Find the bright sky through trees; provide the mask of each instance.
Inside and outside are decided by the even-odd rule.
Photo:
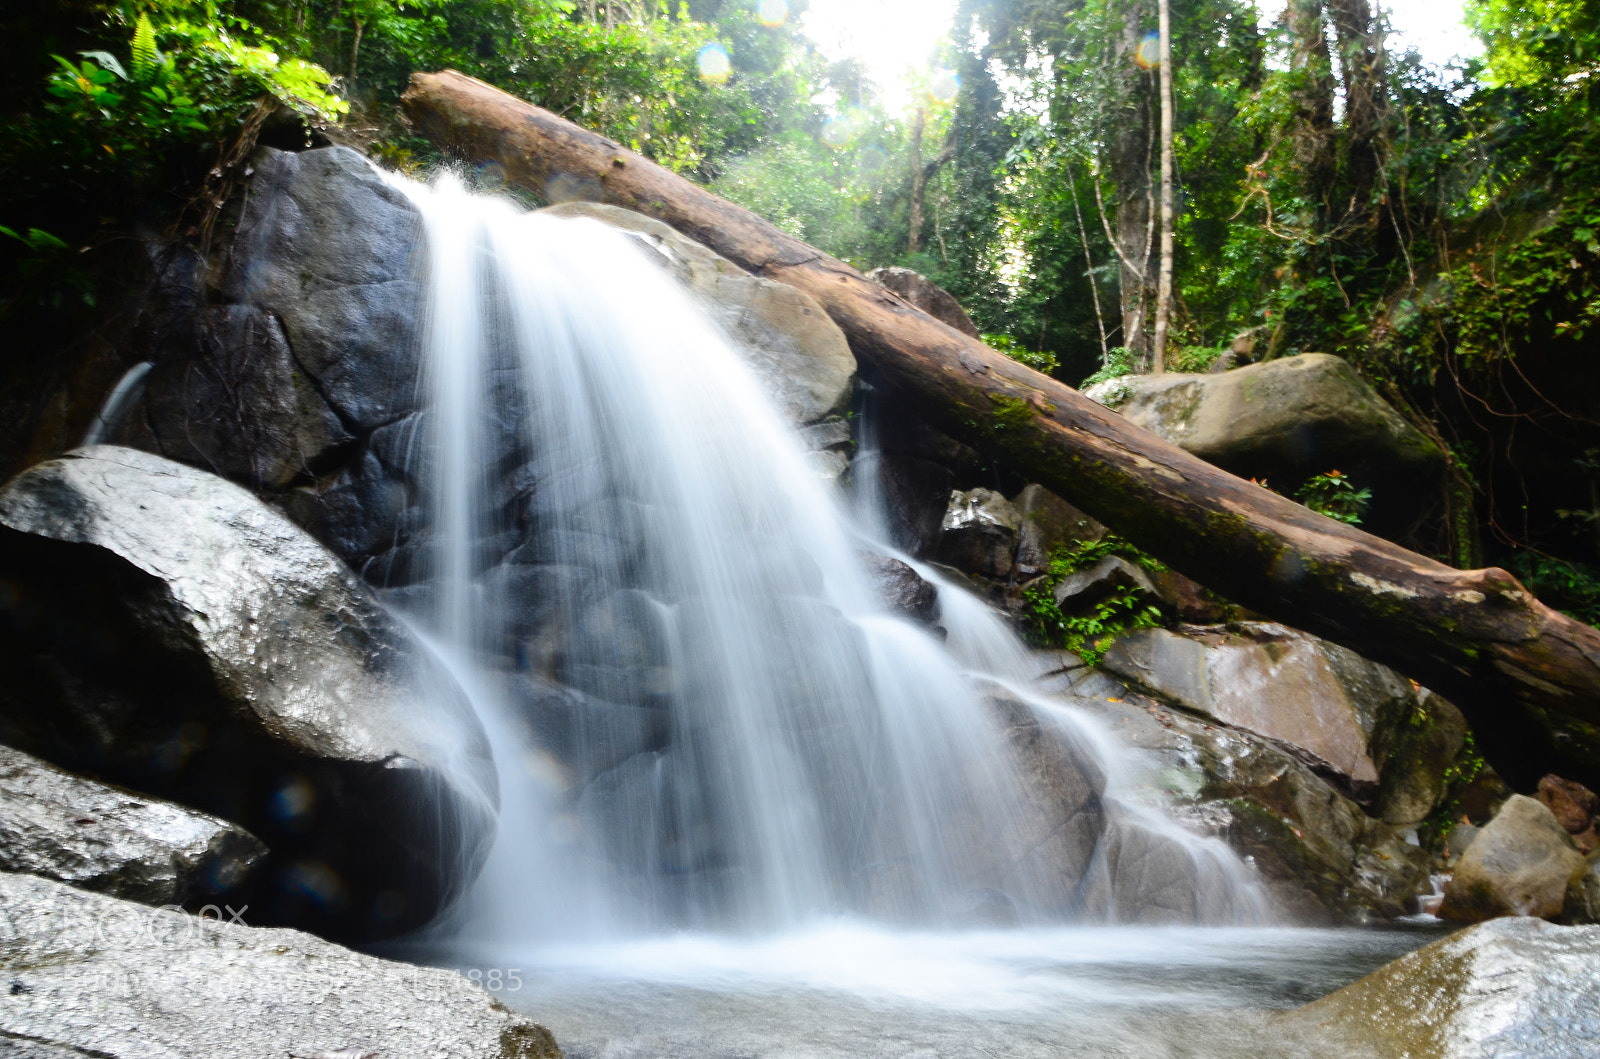
[[[885,93],[891,113],[902,108],[910,98],[900,82],[907,69],[923,66],[948,29],[958,0],[812,0],[802,26],[829,58],[837,59],[853,55],[862,58]],[[1402,44],[1416,46],[1429,63],[1442,64],[1459,54],[1477,54],[1479,46],[1461,20],[1463,0],[1399,0],[1384,4]],[[1282,0],[1257,0],[1266,18],[1276,17],[1283,7]]]

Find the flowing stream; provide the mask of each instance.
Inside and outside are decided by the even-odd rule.
[[[404,187],[425,216],[430,284],[424,371],[430,423],[413,441],[414,464],[431,497],[429,579],[402,594],[472,694],[493,740],[503,789],[500,832],[484,876],[436,937],[445,955],[551,1024],[571,1055],[1059,1055],[1062,1032],[1092,1043],[1112,1026],[1142,1024],[1157,997],[1235,1043],[1205,1012],[1284,1006],[1346,981],[1415,941],[1278,928],[1247,870],[1220,844],[1189,835],[1129,796],[1123,752],[1083,716],[1028,692],[1039,663],[981,601],[940,582],[940,635],[885,611],[861,552],[889,553],[873,523],[869,473],[859,466],[868,516],[852,517],[741,356],[641,243],[595,221],[530,214],[447,179]]]

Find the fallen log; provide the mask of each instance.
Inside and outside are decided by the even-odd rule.
[[[1600,632],[1544,605],[1503,569],[1457,570],[1336,521],[1195,458],[1057,382],[934,320],[845,264],[608,139],[455,71],[415,75],[402,101],[414,126],[438,145],[473,162],[495,161],[510,182],[553,201],[587,197],[656,217],[756,274],[788,283],[812,295],[843,330],[862,365],[934,423],[1067,498],[1150,553],[1232,600],[1383,662],[1456,701],[1473,724],[1486,757],[1515,788],[1530,791],[1547,770],[1600,785]]]

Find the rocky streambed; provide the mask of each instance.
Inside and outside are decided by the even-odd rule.
[[[983,690],[1013,749],[1036,764],[1081,756],[1055,715],[1086,718],[1131,754],[1119,787],[1146,810],[1229,847],[1271,899],[1271,927],[1195,929],[1196,906],[1129,883],[1141,907],[1096,906],[1097,915],[1164,926],[989,929],[969,923],[932,934],[831,920],[761,938],[694,935],[620,942],[443,949],[414,939],[470,889],[502,824],[491,742],[461,684],[398,612],[438,592],[428,486],[416,471],[431,412],[417,386],[419,220],[405,197],[352,151],[262,152],[211,256],[153,247],[148,297],[135,326],[105,331],[43,396],[0,502],[0,1055],[512,1057],[569,1056],[1581,1055],[1600,1050],[1600,927],[1600,905],[1593,793],[1557,775],[1517,791],[1484,766],[1462,715],[1437,695],[1351,652],[1231,606],[1181,575],[1119,554],[1053,573],[1057,556],[1108,535],[1063,498],[1019,481],[902,408],[845,416],[858,382],[847,342],[807,298],[744,273],[658,223],[607,208],[562,207],[626,230],[742,340],[774,400],[800,430],[817,477],[879,500],[887,537],[862,541],[885,608],[940,636],[943,608],[976,605],[1025,623],[1030,599],[1079,619],[1113,598],[1135,598],[1162,617],[1079,651],[1038,650],[1029,688]],[[662,670],[650,612],[627,590],[591,597],[582,570],[550,562],[532,542],[536,461],[509,441],[494,459],[505,522],[474,548],[475,599],[520,598],[504,636],[480,650],[546,751],[531,767],[558,779],[571,807],[594,803],[670,749],[671,729],[659,700],[623,701],[617,689]],[[1406,525],[1408,484],[1433,458],[1353,375],[1323,359],[1222,379],[1127,386],[1108,398],[1242,474],[1265,452],[1278,475],[1339,460],[1399,469],[1381,484],[1384,524]],[[1082,768],[1072,804],[1080,857],[1122,880],[1168,879],[1175,847],[1104,825],[1106,778]],[[1336,409],[1284,445],[1262,439],[1297,416],[1247,416],[1251,438],[1227,442],[1228,409],[1258,388],[1286,408]],[[74,449],[119,377],[144,362],[126,414],[95,429],[112,444]],[[610,547],[629,519],[621,504],[584,512],[583,531]],[[1437,940],[1431,912],[1487,922]],[[907,277],[889,277],[905,295],[950,309]],[[1004,894],[977,907],[1015,914]]]

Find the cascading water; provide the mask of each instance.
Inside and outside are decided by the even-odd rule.
[[[443,179],[433,188],[405,185],[426,219],[430,284],[424,372],[431,412],[413,448],[419,480],[431,495],[429,577],[408,594],[478,701],[494,741],[503,784],[500,836],[484,878],[450,925],[464,938],[531,941],[685,928],[764,932],[838,914],[935,927],[989,922],[1239,922],[1262,914],[1256,893],[1227,851],[1178,831],[1118,796],[1117,750],[1071,711],[1027,694],[1034,661],[996,617],[952,585],[940,585],[947,641],[885,612],[859,554],[886,550],[846,516],[833,487],[815,477],[798,442],[737,352],[639,243],[594,221],[529,214]]]

